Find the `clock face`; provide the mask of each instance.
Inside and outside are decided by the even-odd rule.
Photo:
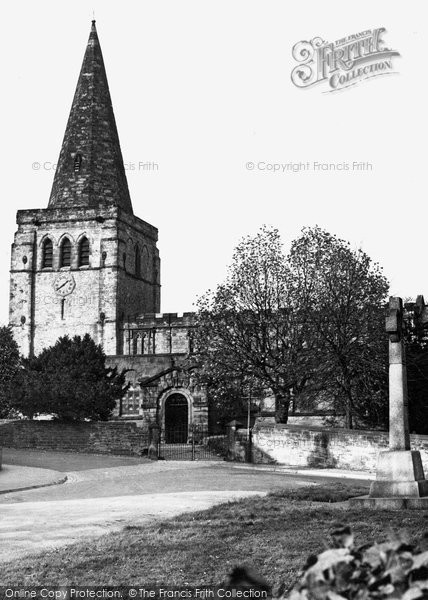
[[[61,296],[65,296],[72,293],[75,287],[75,281],[71,273],[64,273],[59,275],[55,280],[53,286],[56,293]]]

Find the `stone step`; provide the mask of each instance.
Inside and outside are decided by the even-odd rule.
[[[410,509],[423,510],[428,510],[428,497],[397,497],[371,498],[367,496],[354,498],[348,500],[350,508],[359,509],[373,509],[396,510]]]

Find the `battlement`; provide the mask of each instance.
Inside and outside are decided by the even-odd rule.
[[[193,331],[196,326],[196,313],[186,312],[181,315],[177,313],[145,313],[138,317],[135,322],[123,324],[123,355],[156,355],[187,354],[193,352]]]
[[[181,314],[177,313],[145,313],[137,317],[134,322],[124,324],[124,329],[136,329],[159,328],[184,327],[194,327],[196,324],[196,313],[192,312],[185,312]]]

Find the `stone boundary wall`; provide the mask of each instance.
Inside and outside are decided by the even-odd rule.
[[[0,447],[7,447],[21,449],[34,449],[45,450],[135,456],[140,456],[147,453],[148,443],[148,432],[132,422],[119,422],[63,423],[54,421],[21,420],[12,422],[0,423]]]
[[[379,451],[388,449],[388,432],[332,429],[275,424],[262,423],[256,423],[253,432],[253,454],[255,462],[273,462],[286,465],[304,467],[331,468],[372,471],[376,470],[377,458]],[[428,436],[418,435],[411,435],[411,449],[420,451],[425,473],[428,474]]]

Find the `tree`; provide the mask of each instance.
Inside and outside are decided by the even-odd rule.
[[[232,397],[238,383],[244,387],[270,388],[275,398],[277,421],[287,422],[291,388],[302,385],[305,378],[306,346],[304,311],[296,305],[292,287],[287,285],[290,280],[278,230],[263,227],[256,236],[244,238],[235,249],[225,282],[214,291],[210,291],[198,300],[198,324],[196,342],[197,359],[200,367],[199,378],[213,390],[218,399]]]
[[[219,425],[222,427],[234,419],[240,418],[240,416],[246,414],[248,407],[249,392],[245,379],[230,378],[213,381],[210,383],[204,382],[207,388],[211,425]]]
[[[16,374],[20,367],[20,357],[18,345],[14,339],[10,327],[4,326],[0,328],[0,417],[5,418],[11,415],[11,407],[10,400],[12,383]]]
[[[15,380],[13,400],[14,407],[30,419],[39,414],[51,414],[63,421],[98,420],[107,420],[117,402],[129,388],[125,383],[125,371],[118,373],[117,368],[106,368],[105,363],[105,354],[87,333],[83,338],[76,336],[71,339],[67,336],[59,338],[55,345],[42,351],[38,356],[22,360],[24,368],[19,371]]]
[[[329,394],[335,406],[344,409],[346,426],[352,429],[356,415],[365,423],[384,425],[387,415],[387,341],[384,331],[384,308],[389,286],[378,264],[373,262],[361,249],[353,250],[348,243],[318,227],[303,229],[301,236],[293,242],[288,259],[289,268],[296,294],[310,312],[310,328],[306,328],[310,341],[308,348],[312,356],[311,383],[315,393],[323,392]]]
[[[428,410],[428,334],[426,328],[420,318],[420,304],[421,296],[414,302],[409,301],[405,303],[405,318],[404,337],[406,344],[407,379],[408,389],[409,415],[409,425],[410,431],[420,434],[428,434],[428,424],[427,420]]]
[[[411,432],[426,435],[428,434],[428,424],[427,420],[428,412],[428,349],[426,345],[423,347],[418,346],[416,342],[412,342],[407,348],[407,369],[408,387],[409,409],[409,427]]]
[[[292,391],[297,402],[303,393],[316,404],[328,400],[331,406],[345,413],[346,426],[352,429],[356,416],[360,424],[380,426],[385,424],[387,416],[387,341],[384,331],[384,308],[389,286],[380,268],[361,249],[353,250],[347,242],[317,227],[304,229],[301,236],[292,243],[289,254],[284,256],[278,230],[263,227],[256,236],[243,239],[236,249],[224,283],[198,300],[197,358],[200,364],[200,378],[212,389],[219,403],[235,398],[238,383],[244,388],[250,386],[271,390],[275,398],[277,421],[287,422]]]

